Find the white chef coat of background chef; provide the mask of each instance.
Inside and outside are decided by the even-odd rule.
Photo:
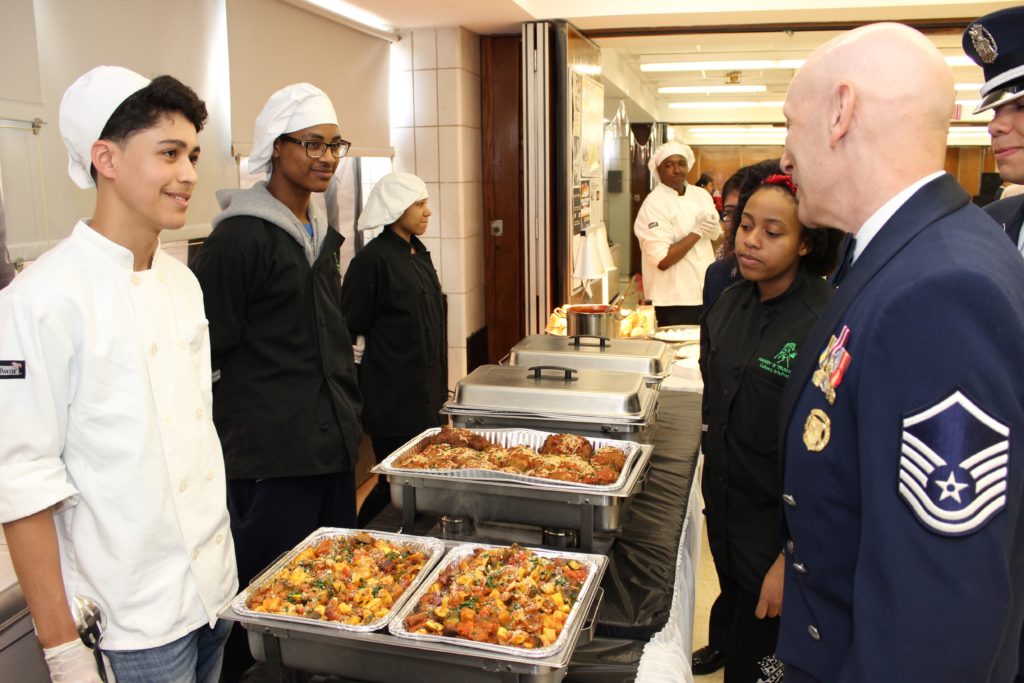
[[[680,195],[672,188],[659,183],[643,202],[634,225],[634,231],[639,241],[642,253],[642,273],[645,296],[657,306],[693,306],[702,304],[702,289],[705,271],[714,260],[714,251],[710,240],[702,236],[680,261],[663,271],[658,268],[658,263],[665,258],[670,246],[692,233],[700,233],[696,226],[698,217],[707,212],[718,215],[711,195],[703,189],[687,183],[685,195]]]
[[[96,597],[108,619],[103,644],[109,650],[142,649],[167,644],[214,619],[238,589],[227,509],[223,458],[213,422],[208,332],[199,285],[188,269],[158,248],[149,271],[133,272],[133,254],[79,222],[70,237],[37,261],[0,294],[0,360],[24,360],[25,378],[0,380],[0,523],[19,519],[54,505],[65,589],[69,597],[78,593]]]

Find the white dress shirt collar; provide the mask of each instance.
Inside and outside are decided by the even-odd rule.
[[[877,234],[885,224],[907,200],[923,186],[944,174],[944,171],[937,171],[920,179],[895,195],[880,207],[860,228],[855,235],[856,241],[852,262],[856,262],[869,243]]]

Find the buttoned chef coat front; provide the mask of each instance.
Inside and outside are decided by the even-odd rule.
[[[62,569],[67,597],[80,594],[96,598],[107,618],[103,647],[112,650],[143,649],[167,644],[204,624],[212,624],[238,587],[227,509],[223,458],[212,419],[209,338],[199,285],[188,269],[158,248],[150,270],[133,273],[133,254],[79,221],[71,236],[34,263],[0,294],[0,504],[0,523],[20,519],[54,505]]]
[[[685,195],[679,195],[674,189],[659,183],[646,197],[638,213],[633,227],[642,251],[642,271],[644,294],[657,306],[698,306],[702,304],[702,290],[705,271],[714,260],[714,251],[710,240],[702,236],[679,261],[663,271],[657,266],[665,257],[670,247],[692,233],[697,232],[695,225],[699,216],[706,211],[717,214],[711,194],[701,188],[687,184]]]

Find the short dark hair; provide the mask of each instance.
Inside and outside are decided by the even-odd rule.
[[[699,177],[696,183],[696,186],[703,188],[707,185],[711,184],[713,179],[710,173],[704,172]]]
[[[809,249],[808,253],[800,258],[800,265],[813,275],[820,276],[827,276],[835,270],[839,244],[844,234],[839,230],[831,228],[809,228],[801,224],[802,239]],[[777,188],[796,199],[795,195],[789,187],[783,184],[764,185],[764,180],[770,176],[783,174],[780,164],[778,159],[770,159],[747,167],[747,172],[740,185],[740,196],[735,215],[735,221],[737,226],[748,201],[752,195],[763,188]],[[734,225],[728,240],[731,253],[735,252],[736,229]]]
[[[721,192],[723,198],[732,192],[738,192],[751,166],[741,168],[728,178],[722,187]]]
[[[162,75],[152,80],[147,86],[132,94],[117,107],[107,121],[98,139],[111,141],[121,144],[134,134],[156,125],[160,118],[175,113],[180,113],[194,126],[197,132],[201,131],[208,117],[206,105],[191,88],[172,76]],[[95,182],[96,169],[90,165],[90,172]]]

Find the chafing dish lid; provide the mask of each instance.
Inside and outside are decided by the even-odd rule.
[[[644,399],[651,391],[642,374],[589,369],[485,365],[474,370],[457,385],[453,405],[458,407],[520,413],[619,417],[638,417],[646,405]]]
[[[664,342],[647,339],[605,339],[597,337],[564,337],[552,335],[538,334],[528,336],[512,348],[509,361],[511,365],[523,366],[548,365],[560,365],[580,369],[596,369],[639,373],[650,376],[663,375],[670,370],[673,359],[672,347]]]

